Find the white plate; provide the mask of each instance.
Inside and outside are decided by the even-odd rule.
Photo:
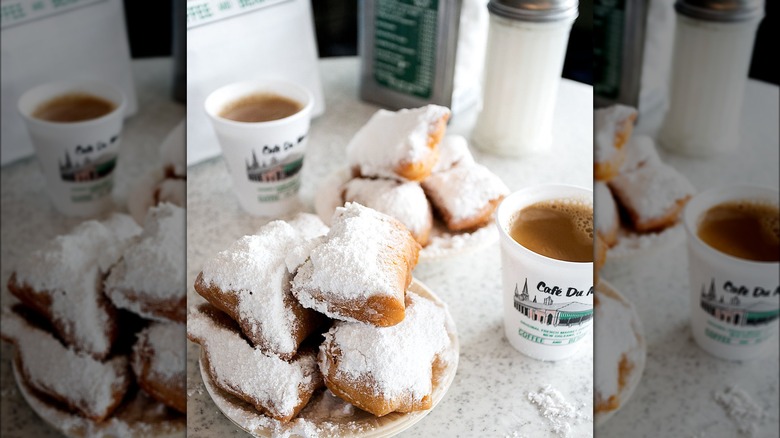
[[[16,360],[11,360],[14,378],[22,396],[34,412],[48,424],[66,436],[74,438],[91,437],[147,437],[152,436],[161,438],[166,437],[184,437],[186,432],[186,417],[182,414],[174,413],[163,405],[147,396],[139,389],[132,399],[123,401],[111,417],[100,423],[95,422],[54,406],[39,398],[23,380],[17,367]]]
[[[629,400],[641,380],[645,365],[647,348],[642,325],[634,306],[609,283],[602,279],[599,282],[598,288],[605,292],[610,293],[615,296],[617,300],[625,304],[630,308],[631,314],[632,325],[639,339],[637,346],[635,347],[634,368],[631,373],[628,380],[618,395],[619,397],[619,404],[617,408],[611,411],[605,412],[595,412],[595,419],[596,426],[602,425],[625,405]],[[609,322],[605,321],[601,324],[606,324]]]
[[[432,409],[409,413],[391,413],[383,417],[378,417],[357,408],[333,395],[327,390],[315,396],[296,418],[285,424],[261,414],[250,405],[216,387],[211,380],[203,365],[204,353],[202,348],[199,364],[204,385],[218,409],[239,428],[257,437],[269,437],[281,435],[287,437],[327,436],[373,438],[388,437],[395,435],[407,429],[424,418],[442,399],[452,383],[456,373],[459,355],[459,343],[454,323],[445,305],[448,330],[451,340],[450,348],[444,353],[448,358],[445,368],[434,373],[434,383],[432,397]],[[415,279],[408,289],[438,303],[444,304],[431,290]]]
[[[486,225],[472,232],[450,232],[440,221],[435,219],[430,235],[429,244],[420,251],[419,261],[422,262],[442,259],[467,253],[485,248],[498,241],[498,233],[492,220]],[[336,208],[342,205],[339,188],[352,177],[349,169],[343,168],[329,175],[323,182],[315,198],[315,210],[317,214],[326,224],[330,225],[331,218]]]

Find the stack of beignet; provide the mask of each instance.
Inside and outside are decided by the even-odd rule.
[[[597,207],[596,218],[597,234],[608,248],[618,244],[620,228],[636,233],[646,233],[659,232],[678,223],[679,215],[688,200],[696,191],[686,178],[672,167],[662,162],[651,138],[632,134],[637,112],[633,108],[622,105],[615,105],[610,107],[596,110],[594,117],[594,195]]]
[[[104,221],[91,220],[83,222],[68,233],[57,237],[19,263],[8,282],[9,291],[21,302],[3,308],[1,337],[16,346],[15,363],[26,386],[53,401],[56,407],[99,423],[109,419],[135,391],[136,385],[152,398],[178,412],[184,412],[186,403],[184,324],[185,320],[184,233],[185,218],[183,209],[171,204],[162,204],[149,210],[143,230],[128,215],[114,214]]]
[[[488,169],[474,162],[465,139],[460,136],[445,136],[447,121],[450,115],[449,109],[434,104],[419,108],[402,110],[395,112],[380,110],[358,131],[347,146],[347,156],[354,177],[340,187],[341,202],[357,202],[398,219],[409,229],[417,242],[424,246],[428,243],[435,211],[448,230],[454,232],[471,231],[486,225],[498,204],[509,191],[502,181]]]
[[[314,215],[301,214],[291,221],[272,221],[250,236],[245,236],[207,262],[195,282],[195,290],[209,302],[191,308],[188,324],[188,339],[201,345],[205,359],[202,366],[215,386],[254,406],[260,413],[283,422],[295,418],[319,389],[326,387],[346,401],[376,416],[431,408],[434,368],[451,341],[445,324],[446,312],[441,305],[408,291],[420,247],[406,228],[396,219],[356,203],[348,203],[335,211],[330,230]]]

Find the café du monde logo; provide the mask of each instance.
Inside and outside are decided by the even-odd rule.
[[[262,159],[258,159],[257,153],[253,149],[251,157],[245,160],[247,177],[250,181],[257,182],[272,182],[281,181],[291,177],[299,173],[303,165],[303,153],[291,153],[281,160],[276,157],[279,153],[287,151],[302,143],[306,135],[297,138],[297,142],[286,142],[281,145],[265,145],[261,150]]]
[[[65,155],[59,161],[59,171],[62,180],[72,182],[87,182],[97,180],[105,177],[111,174],[116,166],[118,155],[114,146],[119,139],[119,135],[114,135],[107,142],[99,141],[94,144],[78,145],[73,149],[73,156],[66,150]]]
[[[773,291],[758,287],[751,290],[743,286],[738,286],[729,281],[725,282],[723,290],[729,294],[717,296],[714,277],[707,290],[702,283],[700,298],[700,307],[707,313],[719,321],[736,326],[758,326],[768,324],[780,318],[780,309],[776,298],[780,295],[780,287]],[[748,304],[743,302],[747,296],[768,298],[775,300],[757,301],[753,300]]]
[[[516,284],[514,294],[514,308],[524,316],[532,320],[545,325],[554,326],[569,326],[580,325],[590,320],[593,316],[593,309],[591,305],[578,302],[572,302],[556,303],[550,295],[546,296],[541,303],[537,301],[536,294],[531,301],[528,290],[528,282],[526,277],[521,294],[518,289],[518,284]],[[593,291],[588,291],[589,295]],[[544,284],[540,283],[540,287]]]

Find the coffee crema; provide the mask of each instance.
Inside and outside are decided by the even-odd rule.
[[[780,210],[778,206],[763,202],[748,200],[741,200],[722,203],[712,207],[704,213],[698,225],[697,234],[699,238],[712,248],[731,256],[751,261],[772,262],[780,262]]]
[[[235,121],[249,123],[271,121],[285,118],[297,113],[303,108],[302,104],[292,99],[272,93],[259,93],[243,97],[225,106],[220,113],[220,117]]]
[[[105,99],[84,93],[72,93],[56,97],[38,106],[32,114],[32,117],[49,122],[69,123],[85,121],[99,118],[110,113],[116,108],[115,104]]]
[[[593,262],[593,209],[591,205],[575,200],[563,199],[538,202],[526,207],[514,215],[510,222],[510,235],[517,243],[534,252],[553,259],[572,262]]]

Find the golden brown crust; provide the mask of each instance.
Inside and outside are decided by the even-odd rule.
[[[625,353],[621,355],[621,358],[618,367],[618,394],[614,394],[605,399],[601,398],[601,396],[597,394],[594,409],[595,413],[603,413],[613,411],[620,407],[620,395],[628,381],[629,377],[634,368],[634,364],[629,360]]]
[[[396,166],[393,170],[399,177],[412,181],[422,181],[430,175],[434,166],[438,160],[439,154],[438,149],[433,149],[423,160],[415,162],[403,162]]]
[[[140,345],[134,350],[131,358],[136,379],[140,387],[153,398],[166,405],[182,413],[186,413],[186,378],[184,369],[172,379],[165,379],[155,373],[152,372],[151,368],[153,359],[157,353],[148,342],[144,339]]]
[[[636,117],[636,113],[632,113],[622,121],[615,128],[615,136],[614,141],[615,153],[612,154],[609,160],[594,161],[594,179],[598,181],[609,181],[620,173],[620,169],[625,159],[626,153],[624,146],[628,141],[632,134]]]
[[[253,406],[258,412],[281,422],[288,422],[297,416],[303,408],[307,405],[315,391],[305,391],[301,388],[299,392],[300,403],[293,409],[291,415],[281,415],[273,409],[271,409],[261,402],[246,393],[236,390],[230,386],[220,385],[219,380],[215,375],[207,357],[203,359],[203,364],[208,375],[212,383],[220,389],[236,397]]]
[[[20,354],[17,347],[14,357],[16,365],[25,386],[65,407],[70,411],[76,413],[97,423],[104,421],[111,416],[121,403],[130,385],[130,379],[124,379],[123,381],[117,382],[119,385],[112,394],[111,401],[107,408],[99,414],[85,408],[79,401],[70,399],[55,390],[38,385],[33,384],[27,371],[22,362]],[[4,340],[16,344],[10,339],[3,337]]]
[[[405,315],[405,293],[412,280],[412,271],[417,264],[421,247],[402,223],[393,217],[383,214],[386,219],[376,223],[383,228],[375,230],[387,236],[376,260],[368,261],[365,263],[378,263],[387,273],[387,289],[394,292],[391,296],[386,293],[379,294],[374,291],[366,291],[369,298],[353,299],[340,298],[340,290],[324,290],[301,276],[305,268],[299,269],[293,284],[293,293],[303,301],[313,301],[312,307],[317,308],[335,318],[341,316],[382,327],[392,326],[401,322]],[[329,269],[322,266],[314,266],[310,269]]]
[[[489,200],[476,214],[470,217],[459,220],[455,220],[450,212],[443,207],[444,204],[435,192],[429,192],[432,203],[440,216],[449,230],[454,231],[471,231],[482,227],[489,223],[495,210],[504,198],[503,194],[494,199]]]
[[[73,333],[68,333],[66,322],[54,317],[51,297],[54,292],[48,291],[37,291],[27,284],[17,282],[15,271],[8,280],[8,290],[25,305],[47,319],[52,325],[57,336],[67,345],[73,346],[76,350],[86,352],[98,360],[104,360],[110,354],[110,348],[103,352],[89,351],[88,346],[83,344]],[[116,310],[102,292],[103,282],[99,281],[98,304],[108,316],[108,321],[104,328],[104,334],[108,340],[108,345],[113,345],[118,335],[118,329],[116,323]]]
[[[628,141],[632,134],[637,115],[635,111],[619,123],[621,125],[616,127],[615,140],[615,145],[616,149],[623,150],[624,146]]]
[[[628,213],[631,220],[632,228],[636,231],[641,233],[659,231],[667,228],[676,224],[680,213],[688,201],[692,197],[689,195],[678,199],[669,205],[663,214],[657,217],[647,218],[639,214],[628,194],[624,192],[623,188],[616,184],[610,186],[615,191],[616,198]]]
[[[194,285],[195,291],[215,307],[237,322],[244,334],[254,346],[268,352],[272,352],[285,360],[290,360],[296,352],[282,354],[279,352],[273,351],[261,335],[255,335],[253,328],[258,326],[258,321],[241,318],[238,308],[239,302],[239,295],[233,291],[225,291],[213,284],[207,284],[203,279],[202,271],[198,276]],[[285,305],[295,316],[295,320],[299,322],[294,325],[292,334],[298,346],[308,337],[325,324],[326,318],[322,315],[310,309],[305,308],[287,291],[284,298]]]
[[[427,145],[431,152],[423,160],[415,162],[401,162],[394,168],[394,173],[403,178],[413,181],[422,181],[430,175],[434,166],[438,162],[439,156],[438,146],[444,136],[450,115],[449,112],[437,120],[433,129],[429,132]]]
[[[150,315],[160,319],[163,319],[175,322],[186,323],[186,294],[178,298],[166,300],[154,300],[149,298],[142,293],[140,294],[134,290],[126,289],[116,289],[111,293],[121,294],[127,300],[138,305],[141,312],[145,315]]]
[[[625,159],[626,154],[625,150],[621,145],[612,155],[609,160],[594,162],[594,179],[597,181],[602,181],[606,182],[609,181],[615,177],[620,173],[620,169]]]
[[[619,219],[616,218],[614,226],[610,229],[605,231],[599,230],[597,231],[597,235],[601,238],[607,247],[612,247],[616,245],[618,240],[619,223]]]
[[[358,380],[347,378],[338,372],[338,359],[340,355],[338,347],[334,347],[320,356],[328,364],[323,368],[329,370],[323,374],[326,387],[337,396],[361,409],[380,417],[393,412],[407,413],[422,410],[430,409],[432,405],[431,393],[416,401],[411,394],[397,399],[388,399],[382,395],[375,392],[376,385],[369,377],[364,380]],[[432,365],[433,370],[442,369],[437,358]]]

